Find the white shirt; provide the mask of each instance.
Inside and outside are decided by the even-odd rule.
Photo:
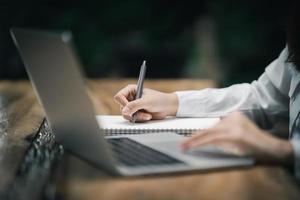
[[[291,63],[286,62],[288,54],[287,47],[281,53],[278,58],[266,67],[265,71],[258,79],[250,84],[246,83],[233,85],[229,87],[220,89],[207,89],[196,91],[182,91],[176,92],[179,100],[179,105],[177,113],[177,117],[209,117],[224,116],[230,113],[238,110],[241,111],[249,116],[262,126],[266,128],[270,128],[281,120],[285,119],[289,119],[289,133],[286,133],[286,138],[289,138],[294,149],[295,159],[295,169],[296,177],[300,178],[300,118],[299,114],[300,108],[300,72],[296,71],[295,66]]]

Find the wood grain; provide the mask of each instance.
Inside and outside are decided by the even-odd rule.
[[[25,138],[34,135],[38,129],[43,118],[43,115],[39,105],[36,102],[36,98],[31,87],[28,83],[28,81],[20,81],[16,82],[2,81],[0,84],[0,178],[0,193],[4,192],[8,189],[10,181],[13,181],[17,169],[29,144]]]
[[[120,200],[127,199],[139,199],[148,200],[168,199],[172,200],[203,199],[219,200],[222,199],[226,200],[239,199],[247,200],[260,199],[268,200],[299,199],[299,192],[295,185],[291,184],[291,181],[286,173],[282,169],[275,167],[255,167],[250,169],[238,169],[232,170],[184,175],[156,177],[126,179],[126,178],[116,180],[112,179],[105,180],[79,181],[72,181],[69,187],[68,194],[68,199],[78,200],[85,199],[93,200],[100,199]]]
[[[124,199],[183,199],[187,200],[192,199],[299,199],[300,194],[299,189],[292,177],[285,169],[279,166],[258,166],[247,168],[239,168],[228,170],[222,170],[198,173],[181,174],[158,176],[127,178],[111,178],[100,170],[67,153],[65,153],[63,161],[59,165],[55,182],[58,196],[62,199],[71,199],[76,200],[87,199],[91,200],[96,199],[113,199],[111,200]],[[13,181],[17,170],[29,145],[30,139],[25,139],[34,136],[44,116],[41,108],[37,102],[37,99],[28,81],[20,81],[16,82],[4,81],[0,81],[0,180],[0,193],[6,192],[12,181]],[[88,92],[94,105],[96,114],[118,114],[119,110],[118,105],[113,102],[113,96],[121,88],[130,83],[135,83],[135,80],[125,79],[117,80],[103,79],[101,80],[88,80],[87,83]],[[150,80],[145,83],[146,87],[157,89],[167,92],[171,92],[176,90],[195,89],[199,89],[216,86],[211,80]]]

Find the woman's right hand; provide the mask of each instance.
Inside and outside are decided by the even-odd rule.
[[[129,85],[122,89],[114,96],[114,100],[120,105],[120,110],[124,118],[128,120],[131,120],[133,114],[137,111],[137,121],[140,122],[147,121],[153,119],[163,119],[167,116],[175,116],[178,108],[178,99],[176,93],[165,93],[150,89],[144,88],[142,98],[134,100],[136,92],[137,86],[135,85]]]

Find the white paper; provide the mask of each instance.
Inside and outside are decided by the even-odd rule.
[[[97,115],[96,117],[101,129],[108,130],[120,130],[124,131],[135,130],[148,131],[146,130],[157,131],[178,131],[199,130],[206,129],[211,127],[221,120],[218,118],[181,118],[169,117],[165,119],[161,120],[152,120],[147,122],[141,123],[132,123],[127,120],[125,120],[122,116],[118,115]]]

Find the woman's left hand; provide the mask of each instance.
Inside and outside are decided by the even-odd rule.
[[[269,133],[261,129],[257,126],[244,115],[238,112],[232,114],[225,118],[220,121],[215,127],[205,130],[199,132],[184,142],[181,146],[183,150],[186,150],[207,145],[213,145],[221,148],[225,151],[231,153],[242,156],[250,156],[258,161],[269,162],[275,162],[289,164],[293,162],[293,149],[291,144],[289,141],[277,138]]]

